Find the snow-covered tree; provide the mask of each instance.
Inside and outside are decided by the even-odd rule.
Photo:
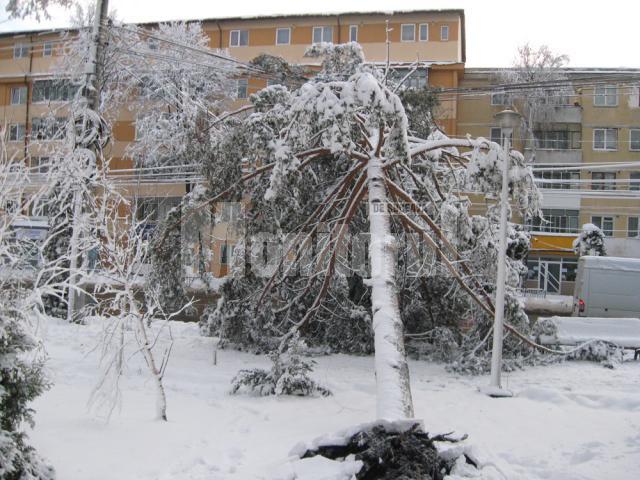
[[[244,329],[242,317],[252,319],[251,336],[273,335],[274,347],[283,350],[290,336],[312,332],[316,317],[338,317],[345,323],[351,320],[345,309],[356,315],[358,304],[351,299],[345,268],[359,247],[349,250],[348,234],[366,232],[369,267],[362,275],[362,288],[371,303],[361,309],[369,312],[374,340],[378,394],[378,418],[399,419],[413,416],[413,411],[405,351],[398,257],[410,256],[412,241],[420,240],[416,248],[429,247],[437,269],[427,269],[427,261],[423,255],[412,255],[423,267],[423,274],[447,273],[450,285],[463,291],[488,315],[493,313],[493,303],[487,291],[495,263],[496,198],[501,184],[501,166],[506,156],[500,146],[483,139],[449,139],[437,130],[425,139],[409,136],[407,118],[399,97],[383,84],[383,75],[365,64],[360,47],[352,44],[333,46],[314,46],[308,54],[324,56],[322,69],[317,78],[292,91],[282,86],[272,86],[251,97],[255,113],[229,124],[229,134],[243,140],[230,145],[222,135],[218,160],[220,167],[233,165],[237,158],[246,158],[256,167],[224,190],[214,180],[210,190],[219,192],[213,200],[242,185],[251,202],[246,214],[243,271],[229,281],[231,297],[223,296],[212,319]],[[511,152],[510,188],[516,208],[537,213],[540,199],[530,171],[519,153]],[[492,198],[488,217],[470,217],[465,191],[484,193]],[[473,253],[484,268],[485,278],[474,275]],[[521,262],[513,260],[510,279],[516,282]],[[249,297],[233,296],[233,284],[238,285]],[[271,247],[280,249],[273,262],[267,257]],[[399,243],[398,232],[408,232],[408,243]]]
[[[9,19],[22,19],[28,17],[32,17],[39,21],[42,19],[51,19],[49,9],[54,6],[60,6],[65,8],[69,8],[73,4],[73,0],[8,0],[5,7]]]
[[[129,47],[133,56],[137,51],[138,56],[126,59],[131,65],[121,73],[119,82],[137,85],[139,90],[128,108],[137,112],[136,128],[137,140],[129,146],[129,154],[142,166],[155,166],[200,164],[202,156],[211,155],[209,144],[210,133],[208,125],[217,119],[222,107],[236,95],[234,75],[239,74],[235,63],[221,56],[208,47],[210,39],[199,22],[176,22],[163,24],[150,31],[137,30],[138,41]]]
[[[505,97],[521,111],[523,124],[530,147],[535,154],[536,149],[535,134],[540,125],[544,125],[556,106],[565,104],[568,99],[575,94],[568,81],[568,77],[562,69],[569,63],[569,56],[562,54],[556,54],[548,46],[543,45],[538,48],[532,47],[529,43],[518,48],[516,58],[512,68],[504,70],[499,76],[499,81],[512,87],[506,87]]]
[[[579,256],[587,255],[600,256],[606,256],[605,236],[601,229],[595,225],[590,223],[582,225],[582,231],[574,241],[573,246],[575,253]]]
[[[30,192],[31,196],[27,197],[25,187],[28,183],[28,175],[22,160],[8,157],[2,141],[0,159],[0,480],[19,480],[26,479],[49,480],[55,477],[53,469],[45,463],[30,445],[23,429],[25,423],[33,425],[33,412],[28,404],[50,386],[43,371],[45,358],[39,342],[33,334],[34,322],[32,316],[38,301],[33,293],[33,268],[31,264],[31,253],[37,246],[19,235],[18,222],[26,220],[23,208],[28,210],[33,202],[34,192]]]
[[[146,271],[148,266],[149,246],[143,227],[144,222],[121,212],[130,212],[131,204],[117,190],[108,175],[109,167],[107,162],[97,172],[98,189],[99,195],[89,210],[95,218],[98,257],[101,267],[90,279],[95,285],[93,292],[94,303],[91,307],[91,314],[103,320],[103,333],[100,346],[102,371],[91,396],[90,403],[103,411],[108,419],[121,398],[119,383],[128,358],[136,352],[142,356],[151,376],[156,398],[156,419],[167,420],[167,404],[163,378],[169,359],[172,343],[168,322],[190,305],[189,300],[173,310],[165,310],[161,298],[162,291],[152,288],[144,289]]]

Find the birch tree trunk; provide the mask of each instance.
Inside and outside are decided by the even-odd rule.
[[[144,319],[137,306],[136,301],[132,292],[128,291],[127,293],[131,311],[135,318],[136,326],[138,330],[138,339],[142,353],[144,357],[153,379],[154,385],[156,389],[156,419],[166,421],[167,417],[166,411],[167,407],[166,396],[162,381],[162,373],[157,366],[152,352],[147,333],[147,328],[145,324]]]
[[[382,162],[379,156],[373,154],[368,163],[367,171],[370,229],[370,240],[369,253],[371,269],[372,303],[375,355],[375,365],[377,392],[377,418],[391,420],[413,418],[414,414],[410,386],[409,371],[405,352],[403,328],[398,301],[398,296],[395,288],[397,241],[391,233],[387,207],[387,194],[383,179]]]

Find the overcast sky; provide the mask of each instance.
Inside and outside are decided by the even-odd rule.
[[[463,8],[466,14],[467,50],[467,67],[499,67],[512,65],[517,46],[528,42],[536,46],[547,43],[554,52],[569,54],[571,67],[640,67],[640,56],[638,52],[640,3],[636,0],[609,0],[605,2],[594,2],[563,0],[540,0],[534,1],[498,0],[323,0],[318,2],[285,0],[252,1],[192,0],[109,0],[110,6],[120,19],[129,22],[161,21],[165,20],[301,13],[320,13],[354,11],[427,9],[436,8]],[[69,13],[54,8],[52,21],[39,24],[31,20],[16,22],[0,22],[0,31],[68,26]],[[7,0],[0,0],[3,10]]]

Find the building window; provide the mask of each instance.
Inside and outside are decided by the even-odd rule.
[[[564,150],[569,149],[569,131],[542,131],[536,132],[535,137],[536,147],[542,149],[557,149]]]
[[[276,31],[276,45],[290,45],[291,30],[290,28],[278,28]]]
[[[576,171],[570,171],[554,170],[552,171],[543,171],[538,175],[536,177],[547,181],[545,182],[540,182],[540,188],[559,189],[575,189],[579,188],[580,173]]]
[[[628,226],[627,231],[628,237],[633,238],[638,238],[640,232],[639,231],[639,217],[628,217]]]
[[[27,86],[21,86],[19,87],[11,87],[11,105],[17,105],[26,104],[27,100]]]
[[[578,233],[579,217],[579,210],[553,209],[542,209],[544,219],[539,217],[533,219],[532,226],[532,231],[556,233]]]
[[[406,42],[414,42],[415,40],[415,24],[404,24],[402,25],[401,26],[401,41]]]
[[[34,82],[33,87],[32,100],[34,103],[43,102],[57,102],[70,101],[74,96],[78,90],[78,87],[67,80],[39,80]]]
[[[66,118],[53,118],[48,117],[44,118],[34,118],[32,121],[31,138],[37,140],[58,140],[64,137],[66,122]]]
[[[45,42],[43,45],[43,56],[52,56],[53,50],[53,43],[51,42]]]
[[[634,151],[640,151],[640,129],[630,129],[629,134],[629,150]]]
[[[356,25],[351,25],[349,28],[349,41],[352,42],[358,42],[358,26]]]
[[[231,30],[230,33],[230,46],[232,47],[247,46],[248,44],[249,33],[248,30]]]
[[[30,48],[27,44],[19,43],[18,43],[14,45],[13,54],[14,59],[23,58],[28,57]]]
[[[36,157],[31,157],[31,173],[41,173],[39,174],[47,173],[49,169],[50,158],[45,156],[38,156]]]
[[[312,34],[312,43],[316,44],[319,43],[333,43],[333,27],[329,26],[319,26],[313,27]]]
[[[614,85],[602,85],[600,86],[596,86],[594,90],[594,106],[602,107],[603,106],[609,107],[612,106],[617,106],[618,102],[617,93],[617,87]]]
[[[491,94],[491,105],[499,105],[501,106],[510,105],[510,100],[508,94],[504,92],[500,91]]]
[[[593,130],[593,150],[617,150],[618,130],[615,128],[601,128]]]
[[[428,41],[428,34],[429,30],[428,28],[428,24],[420,24],[419,27],[419,41],[424,42]]]
[[[24,140],[26,133],[26,128],[25,124],[11,124],[8,128],[8,137],[9,141],[19,141]]]
[[[237,82],[237,98],[240,99],[244,99],[248,98],[248,79],[244,78],[246,79],[238,79]]]
[[[440,37],[441,41],[448,41],[449,39],[449,26],[447,25],[442,25],[441,28],[441,33]]]
[[[630,175],[629,190],[640,190],[640,172],[631,172]]]
[[[154,223],[165,219],[170,210],[180,205],[181,199],[173,197],[147,197],[138,199],[136,210],[136,216],[138,221],[150,223]]]
[[[616,172],[592,172],[592,190],[615,190],[615,186]]]
[[[612,216],[591,216],[592,223],[601,229],[605,236],[613,237],[614,221]]]
[[[226,243],[222,243],[220,249],[220,261],[221,265],[228,265],[230,262],[230,260],[233,256],[234,246],[230,246]]]

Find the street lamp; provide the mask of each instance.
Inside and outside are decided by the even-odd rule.
[[[505,293],[507,234],[507,223],[509,196],[508,192],[510,157],[510,142],[515,128],[520,124],[521,118],[520,114],[512,110],[505,110],[496,114],[495,118],[501,129],[501,135],[504,158],[503,165],[501,197],[499,241],[497,276],[493,342],[491,368],[491,380],[489,388],[483,390],[491,397],[511,397],[512,393],[501,388],[501,378]]]

